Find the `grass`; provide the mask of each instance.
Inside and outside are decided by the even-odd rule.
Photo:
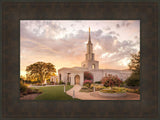
[[[41,92],[42,90],[42,94],[41,94],[34,99],[36,100],[77,100],[79,99],[74,99],[70,96],[65,93],[64,90],[64,86],[51,86],[47,87],[42,87],[38,88]],[[72,88],[74,86],[68,85],[66,87],[66,91]]]

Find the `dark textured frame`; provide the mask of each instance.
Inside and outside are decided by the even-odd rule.
[[[19,2],[4,2],[2,12],[2,46],[3,53],[2,58],[2,99],[2,112],[3,117],[16,118],[21,118],[25,117],[32,118],[65,118],[69,117],[76,118],[97,118],[120,117],[118,118],[127,117],[139,117],[154,118],[158,116],[158,37],[158,8],[157,3],[151,2],[107,2],[80,3],[76,2],[66,3],[61,2],[61,3],[56,2],[52,3],[40,2],[29,2],[25,3]],[[44,100],[40,101],[31,101],[19,100],[19,94],[20,52],[20,20],[32,20],[30,19],[37,20],[141,20],[141,33],[140,31],[141,36],[140,40],[141,52],[141,100],[135,101],[131,100],[125,101],[127,100],[91,101],[48,101]]]

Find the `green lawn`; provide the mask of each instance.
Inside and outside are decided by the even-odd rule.
[[[41,89],[39,90],[42,91],[42,94],[41,94],[34,99],[37,100],[74,100],[73,98],[65,93],[64,92],[64,86],[51,86],[47,87],[41,87],[37,89]],[[68,85],[66,87],[66,91],[72,88],[74,86]],[[78,99],[74,99],[76,100]]]

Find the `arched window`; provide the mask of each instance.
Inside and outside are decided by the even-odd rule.
[[[92,69],[95,69],[95,64],[92,64]]]

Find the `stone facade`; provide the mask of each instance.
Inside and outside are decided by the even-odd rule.
[[[84,60],[81,64],[81,67],[66,68],[62,68],[58,70],[58,73],[59,77],[58,76],[59,81],[62,81],[66,83],[69,82],[73,85],[78,84],[83,85],[84,79],[84,72],[88,71],[88,72],[92,73],[93,77],[93,81],[99,81],[105,76],[108,74],[117,75],[120,79],[124,81],[125,80],[130,76],[132,72],[129,70],[122,70],[106,69],[99,69],[99,61],[96,61],[94,57],[93,48],[93,44],[91,43],[90,28],[89,29],[89,39],[87,45],[87,52],[85,56],[85,62]]]

